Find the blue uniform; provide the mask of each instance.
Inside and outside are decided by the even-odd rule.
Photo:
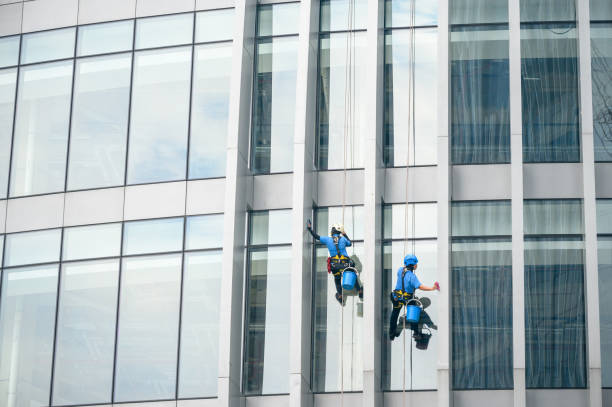
[[[421,282],[418,279],[414,272],[407,270],[404,276],[404,291],[409,294],[413,294],[415,290],[421,286]],[[397,272],[397,281],[396,285],[395,290],[402,290],[402,274],[404,271],[404,267],[400,267]]]
[[[328,249],[330,257],[335,257],[338,253],[334,241],[333,237],[321,236],[319,239],[321,243],[325,244]],[[350,247],[352,244],[350,240],[343,236],[336,234],[338,235],[332,235],[338,238],[338,249],[340,250],[340,254],[344,256],[349,257],[345,247]]]

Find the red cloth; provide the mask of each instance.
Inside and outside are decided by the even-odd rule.
[[[327,269],[328,273],[331,273],[331,259],[329,256],[327,259]]]

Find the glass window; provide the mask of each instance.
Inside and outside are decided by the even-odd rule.
[[[612,20],[612,3],[607,0],[590,0],[590,18],[593,22],[593,20],[608,20],[608,21]]]
[[[64,241],[62,251],[62,260],[72,260],[118,256],[120,255],[121,245],[121,223],[90,226],[74,227],[64,229]]]
[[[521,22],[543,22],[575,20],[576,13],[575,0],[520,0],[520,6]]]
[[[178,398],[213,397],[217,396],[218,372],[219,337],[220,300],[222,267],[222,251],[199,253],[185,253],[184,265],[183,300],[181,326],[180,364]]]
[[[335,207],[317,208],[315,211],[315,219],[314,228],[317,233],[322,236],[328,236],[331,231],[331,225],[338,223],[343,224],[346,234],[353,240],[363,240],[364,236],[364,225],[365,221],[363,213],[363,206],[346,206],[344,207]]]
[[[123,54],[77,60],[75,74],[68,174],[68,189],[73,190],[123,185],[125,177],[125,162],[131,71],[131,62],[132,58],[130,54]]]
[[[133,20],[122,21],[82,26],[78,28],[77,51],[77,56],[101,54],[114,52],[127,51],[132,49],[134,22]]]
[[[612,387],[612,297],[610,293],[612,289],[612,236],[598,236],[598,243],[599,281],[599,299],[600,321],[601,355],[602,379],[602,387],[607,388]]]
[[[416,29],[415,36],[414,109],[414,115],[409,101],[410,79],[410,30],[396,30],[385,36],[385,83],[384,102],[385,106],[384,125],[384,159],[387,166],[405,166],[408,160],[409,165],[431,165],[437,163],[437,141],[435,136],[437,127],[437,100],[436,96],[437,76],[437,29]]]
[[[28,232],[6,235],[6,243],[4,259],[4,267],[21,265],[54,262],[59,262],[61,241],[61,229]]]
[[[350,25],[348,18],[349,14],[349,8],[352,1],[354,7],[352,29],[366,29],[367,19],[367,0],[322,0],[320,5],[321,9],[320,13],[320,31],[337,31],[348,30]]]
[[[218,248],[223,246],[224,218],[224,214],[193,216],[187,218],[185,250],[188,250]]]
[[[449,14],[450,21],[452,25],[459,24],[464,25],[468,24],[472,25],[496,23],[508,23],[508,0],[454,0],[449,3],[450,7]]]
[[[257,26],[257,36],[270,36],[292,34],[298,34],[299,20],[300,2],[296,3],[274,4],[258,6]]]
[[[119,266],[119,259],[63,264],[59,302],[53,390],[53,405],[102,404],[111,402],[114,355],[115,331]]]
[[[510,201],[474,201],[470,202],[452,202],[452,233],[453,237],[481,236],[503,236],[512,234],[511,215],[511,208]]]
[[[138,19],[136,23],[136,39],[135,48],[138,49],[187,44],[192,43],[193,33],[193,22],[194,18],[192,13],[187,13],[183,14],[179,14]]]
[[[3,262],[4,244],[4,235],[0,235],[0,269],[2,266]]]
[[[286,172],[292,171],[293,164],[294,119],[296,99],[297,51],[298,37],[284,37],[262,40],[258,40],[256,54],[256,65],[254,89],[251,164],[254,173],[263,173]]]
[[[385,0],[385,28],[398,27],[407,27],[412,25],[411,18],[411,0]],[[437,7],[438,5],[436,1],[415,1],[414,20],[414,26],[437,25],[437,16],[438,12]],[[455,1],[450,2],[451,7]]]
[[[7,37],[0,38],[0,67],[15,66],[18,64],[19,49],[20,35],[15,36]]]
[[[185,179],[191,70],[191,47],[176,48],[136,53],[134,63],[128,166],[128,183],[132,184],[179,180]]]
[[[54,335],[58,270],[58,265],[52,265],[4,270],[2,278],[2,295],[0,305],[0,384],[0,399],[5,405],[20,406],[48,406]]]
[[[27,34],[23,35],[21,50],[21,64],[25,64],[59,59],[70,58],[74,57],[75,47],[75,27],[61,29]]]
[[[346,104],[347,72],[347,33],[333,33],[328,35],[321,35],[319,55],[319,80],[317,161],[319,170],[350,168],[363,168],[364,164],[363,150],[368,121],[366,93],[363,86],[351,86],[353,103]],[[366,82],[365,61],[365,52],[366,40],[365,33],[359,32],[354,35],[353,65],[352,84],[362,84]],[[352,120],[346,120],[348,115],[348,110],[353,110]],[[348,132],[344,132],[348,122]]]
[[[232,63],[232,44],[227,42],[222,44],[211,44],[196,46],[194,53],[193,82],[189,159],[189,179],[200,178],[221,177],[225,175],[226,165],[226,142],[228,130],[229,103],[230,93],[230,79]]]
[[[128,258],[123,259],[122,272],[119,325],[115,379],[115,402],[174,399],[176,394],[177,355],[179,321],[181,265],[182,254]]]
[[[406,208],[405,204],[384,205],[383,219],[384,223],[384,238],[389,239],[420,238],[437,236],[437,204],[409,204]],[[414,237],[413,234],[413,214],[415,219],[414,230]],[[406,224],[406,216],[408,217]]]
[[[244,390],[245,395],[280,394],[289,392],[289,359],[290,291],[286,288],[290,286],[291,260],[291,247],[275,247],[271,248],[249,251],[249,258],[245,331]]]
[[[10,196],[17,196],[50,193],[64,190],[72,81],[73,61],[53,63],[31,66],[21,68],[18,90],[11,177]]]
[[[291,241],[291,231],[288,225],[291,225],[291,210],[270,210],[250,213],[250,228],[249,245],[260,245],[290,243]]]
[[[225,9],[199,12],[196,14],[196,18],[195,43],[203,42],[216,41],[232,40],[234,33],[234,16],[235,12],[233,8],[231,9]]]
[[[130,255],[163,252],[181,251],[183,246],[183,218],[169,218],[167,219],[162,219],[127,222],[124,225],[123,255]]]
[[[593,116],[593,122],[595,158],[596,161],[612,161],[612,109],[610,108],[612,91],[612,81],[610,81],[612,74],[612,23],[591,24],[591,49]],[[610,20],[612,20],[612,2],[610,4]]]
[[[14,109],[17,75],[17,68],[0,70],[0,146],[4,146],[0,150],[0,199],[6,198],[8,183],[8,175],[10,160]]]
[[[608,234],[612,235],[612,199],[597,199],[597,233],[602,234]]]
[[[526,200],[524,204],[524,233],[527,235],[535,234],[546,235],[558,235],[579,234],[583,233],[582,200]]]

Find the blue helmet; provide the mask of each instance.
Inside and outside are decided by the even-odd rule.
[[[418,260],[416,256],[412,254],[409,254],[405,256],[404,261],[404,265],[407,266],[416,265],[418,262]]]

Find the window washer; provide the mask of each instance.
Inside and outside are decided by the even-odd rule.
[[[436,281],[432,287],[426,286],[420,283],[415,273],[418,265],[418,259],[414,254],[405,255],[404,262],[404,266],[399,268],[397,274],[397,281],[395,289],[390,293],[390,297],[393,304],[393,309],[391,313],[390,320],[389,339],[393,340],[401,334],[402,330],[397,330],[397,321],[401,310],[414,295],[416,289],[427,291],[440,290],[439,283]]]
[[[343,227],[341,224],[335,224],[331,227],[330,236],[320,236],[313,231],[311,222],[308,220],[307,225],[307,229],[316,241],[317,240],[326,245],[329,252],[328,265],[328,272],[333,274],[337,292],[335,296],[339,303],[343,305],[342,288],[341,280],[343,271],[348,267],[355,267],[355,264],[346,251],[346,247],[350,247],[352,244]],[[363,299],[363,289],[357,280],[354,287],[357,291],[360,299]]]

